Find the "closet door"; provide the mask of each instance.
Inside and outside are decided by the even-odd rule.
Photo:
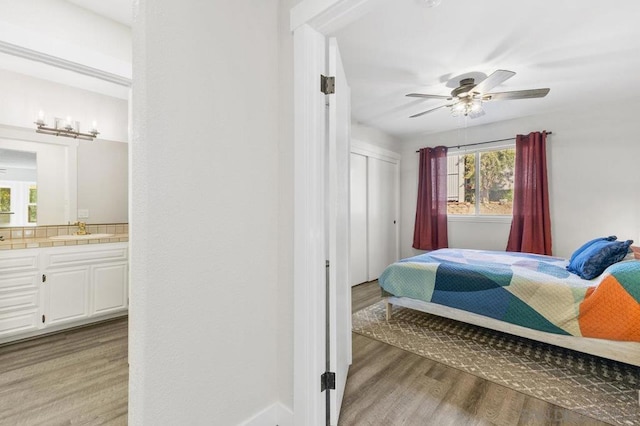
[[[387,266],[397,260],[397,219],[396,214],[397,198],[397,164],[368,156],[368,246],[369,250],[368,277],[369,281],[377,279]]]
[[[350,153],[350,160],[350,254],[351,286],[359,284],[368,281],[368,264],[367,260],[368,256],[367,239],[367,157],[356,153]]]

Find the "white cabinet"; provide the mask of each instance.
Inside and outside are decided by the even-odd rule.
[[[38,254],[36,250],[21,250],[11,251],[7,250],[0,255],[0,339],[17,334],[37,331],[41,324],[39,320],[40,315],[39,310],[40,287],[39,283]]]
[[[125,314],[128,308],[128,243],[107,243],[34,249],[8,250],[0,254],[0,343],[45,333]]]
[[[361,143],[353,144],[350,159],[350,231],[351,235],[350,250],[351,285],[356,285],[363,282],[377,279],[386,267],[398,259],[399,253],[398,240],[399,194],[399,155]]]

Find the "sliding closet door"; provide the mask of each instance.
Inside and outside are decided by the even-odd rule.
[[[387,266],[397,260],[397,202],[398,164],[372,157],[368,157],[368,244],[369,250],[368,277],[369,281],[377,279]]]
[[[359,154],[350,153],[350,254],[351,286],[359,284],[368,281],[368,263],[367,259],[368,255],[367,242],[367,157]]]

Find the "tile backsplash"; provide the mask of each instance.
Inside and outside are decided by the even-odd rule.
[[[128,241],[128,223],[111,223],[107,224],[86,224],[86,231],[91,234],[114,234],[110,237],[101,239],[80,241],[75,240],[59,241],[46,240],[50,237],[61,235],[70,235],[75,234],[78,230],[77,225],[58,225],[27,227],[12,227],[0,228],[0,249],[30,248],[56,246],[61,245],[72,245],[111,242]]]

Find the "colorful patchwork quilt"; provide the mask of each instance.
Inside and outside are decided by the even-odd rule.
[[[568,261],[562,258],[532,254],[459,249],[441,249],[399,261],[387,267],[379,279],[380,286],[387,292],[399,297],[406,297],[439,304],[471,312],[537,330],[558,334],[640,342],[640,261],[634,260],[619,262],[611,266],[600,276],[592,280],[584,280],[566,270]]]

